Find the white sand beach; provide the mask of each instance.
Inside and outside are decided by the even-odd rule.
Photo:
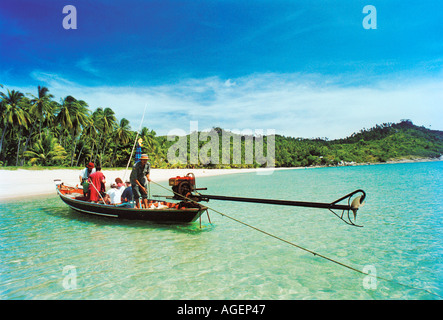
[[[79,180],[80,170],[75,169],[34,170],[20,169],[15,170],[0,170],[0,201],[5,200],[24,198],[32,196],[46,195],[55,194],[55,188],[54,179],[61,179],[64,184],[74,186],[79,184]],[[230,174],[234,174],[255,172],[262,175],[270,174],[278,168],[260,168],[258,169],[151,169],[150,177],[153,181],[158,182],[166,181],[172,177],[185,175],[191,171],[197,178]],[[125,170],[108,170],[102,169],[106,179],[106,187],[109,188],[111,182],[114,182],[115,178],[119,177],[129,181],[130,169],[126,172],[125,178]]]

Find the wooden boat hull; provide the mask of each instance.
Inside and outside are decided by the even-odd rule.
[[[200,205],[194,208],[176,208],[142,209],[131,208],[129,204],[115,205],[109,205],[93,203],[75,198],[80,198],[60,191],[60,187],[57,187],[57,192],[63,202],[67,204],[69,207],[78,212],[105,217],[134,220],[140,220],[161,223],[177,223],[175,224],[190,223],[196,221],[207,208],[207,207]]]

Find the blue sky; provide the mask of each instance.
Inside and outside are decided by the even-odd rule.
[[[443,92],[443,3],[438,1],[365,1],[353,0],[331,1],[247,1],[139,1],[76,1],[44,0],[38,1],[11,0],[0,2],[0,82],[8,88],[35,93],[37,85],[46,85],[58,99],[70,94],[89,103],[92,110],[98,107],[111,107],[119,118],[126,117],[137,129],[145,104],[149,105],[144,124],[163,135],[176,128],[189,131],[189,121],[199,121],[199,130],[217,126],[229,129],[275,129],[277,133],[289,136],[338,138],[383,122],[396,122],[407,117],[420,125],[443,130],[442,104]],[[77,8],[77,30],[64,30],[62,8],[69,3]],[[369,4],[377,8],[377,30],[363,29],[363,7]]]

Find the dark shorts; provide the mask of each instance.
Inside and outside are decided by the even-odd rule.
[[[136,183],[135,185],[131,185],[134,198],[135,201],[141,197],[144,199],[147,199],[148,196],[146,192],[145,194]],[[148,188],[147,183],[141,185],[146,189],[147,192]]]

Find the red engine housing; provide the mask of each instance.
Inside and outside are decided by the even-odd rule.
[[[195,177],[193,173],[189,173],[185,176],[181,176],[173,177],[169,179],[169,186],[171,186],[173,191],[174,191],[174,198],[179,199],[184,199],[178,195],[181,195],[185,197],[189,196],[189,193],[195,191]]]

